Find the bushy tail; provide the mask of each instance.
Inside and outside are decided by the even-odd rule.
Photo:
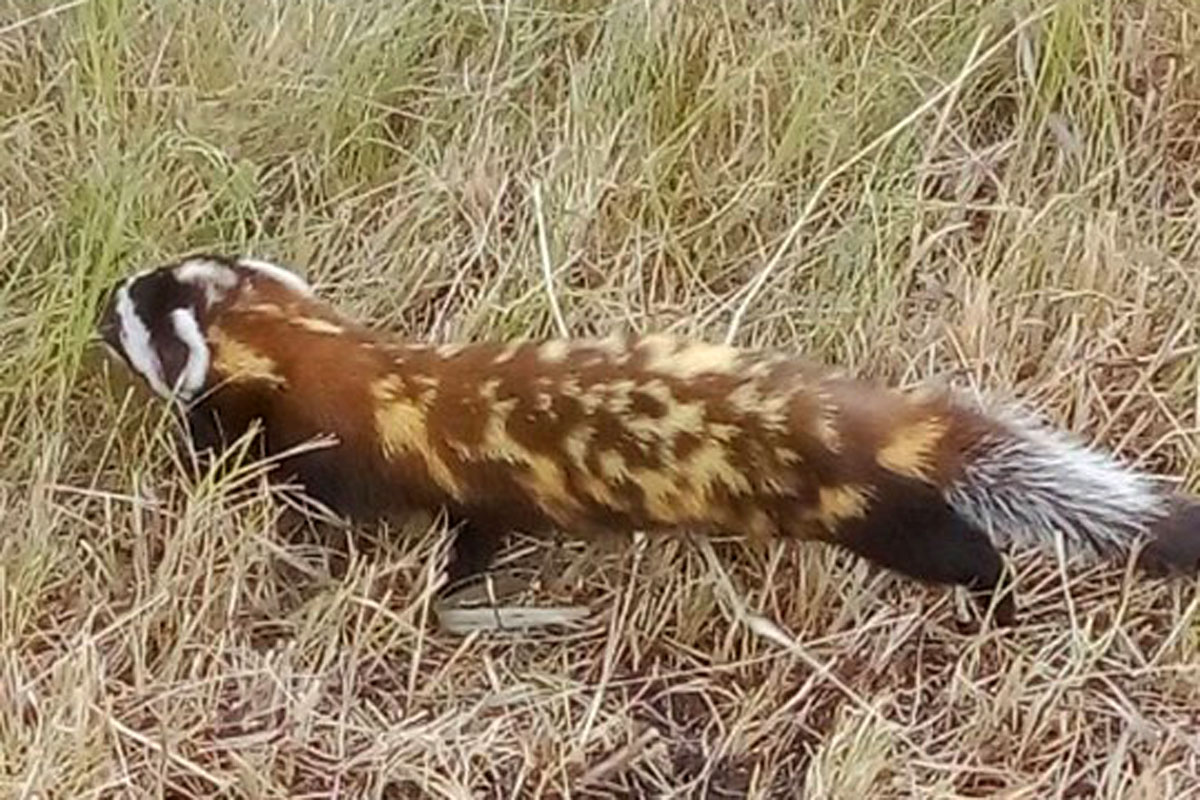
[[[946,489],[949,504],[986,532],[998,547],[1030,544],[1050,546],[1060,534],[1068,556],[1102,557],[1125,556],[1138,544],[1148,544],[1142,557],[1160,568],[1195,570],[1200,559],[1200,501],[1164,492],[1149,478],[1107,454],[1091,449],[1067,434],[1049,428],[1032,417],[1010,409],[969,409],[969,413],[983,416],[987,422],[967,446],[960,474]]]

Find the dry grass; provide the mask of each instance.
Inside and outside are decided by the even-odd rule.
[[[721,560],[747,604],[796,636],[800,653],[759,637],[729,618],[709,562],[681,540],[595,555],[519,544],[509,561],[546,572],[532,602],[588,602],[594,614],[579,630],[454,636],[436,630],[429,601],[439,530],[355,532],[348,555],[279,532],[269,498],[183,479],[156,407],[112,377],[85,346],[99,292],[121,273],[196,248],[247,250],[299,266],[350,312],[419,339],[672,328],[722,339],[742,306],[737,341],[786,345],[892,380],[940,379],[1021,397],[1068,428],[1196,488],[1200,384],[1200,14],[1190,0],[1020,2],[793,0],[474,2],[11,1],[0,4],[0,696],[0,785],[7,797],[312,796],[1200,797],[1200,653],[1196,585],[1142,582],[1118,565],[1064,572],[1045,554],[1019,557],[1024,628],[960,633],[951,594],[919,588],[815,545],[756,554],[719,542]]]

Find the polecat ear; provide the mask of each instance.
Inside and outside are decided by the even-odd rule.
[[[285,288],[303,297],[311,296],[312,289],[305,279],[291,270],[267,261],[246,257],[239,257],[235,263],[238,268],[256,277],[265,278],[281,285]]]

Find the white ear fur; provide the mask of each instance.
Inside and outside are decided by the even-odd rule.
[[[285,285],[290,289],[304,296],[309,296],[313,293],[310,285],[300,276],[294,272],[278,265],[268,262],[248,257],[241,257],[237,262],[239,266],[252,270],[270,279]]]

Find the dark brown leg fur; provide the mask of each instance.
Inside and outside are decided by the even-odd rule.
[[[1200,499],[1177,494],[1171,497],[1169,513],[1152,528],[1152,540],[1142,552],[1139,561],[1140,566],[1150,573],[1161,576],[1171,574],[1195,575],[1200,569]]]
[[[921,482],[889,476],[870,514],[865,518],[845,525],[837,541],[852,551],[882,566],[927,583],[961,585],[967,588],[984,611],[990,606],[1004,576],[1004,562],[987,535],[954,512],[935,488]],[[1011,588],[1004,588],[995,605],[995,622],[1006,626],[1015,623],[1015,605]]]
[[[485,572],[502,546],[506,537],[503,533],[468,518],[459,520],[455,534],[455,539],[447,572],[448,581],[444,591],[452,591],[470,579],[478,576]]]

